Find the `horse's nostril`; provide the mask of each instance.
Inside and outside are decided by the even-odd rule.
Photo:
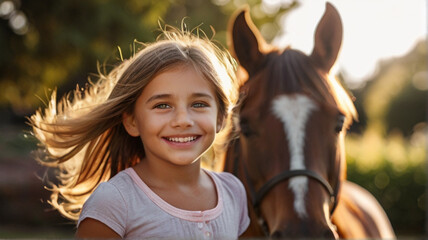
[[[334,232],[330,229],[328,229],[324,231],[323,238],[326,239],[337,239],[336,233],[335,235]]]
[[[283,235],[280,231],[276,231],[272,233],[270,237],[273,238],[281,238]]]
[[[328,240],[333,239],[337,239],[339,238],[337,234],[332,229],[318,226],[318,227],[311,225],[305,225],[304,227],[300,226],[296,227],[292,227],[284,229],[279,230],[275,230],[270,236],[271,239],[285,239],[289,238],[298,239],[323,239]]]

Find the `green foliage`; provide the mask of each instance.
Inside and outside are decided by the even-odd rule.
[[[268,22],[277,27],[271,28],[269,40],[279,31],[278,18],[296,5],[296,1],[288,5],[274,6],[275,15],[263,13],[262,0],[221,1],[217,0],[210,1],[192,0],[112,0],[98,1],[47,0],[45,1],[22,1],[20,8],[27,17],[29,24],[28,31],[22,35],[16,34],[5,19],[0,21],[0,107],[11,107],[18,115],[25,115],[33,112],[35,108],[42,103],[39,98],[46,100],[46,90],[58,87],[59,96],[75,88],[78,83],[81,87],[86,83],[88,74],[97,73],[96,62],[115,64],[119,59],[117,48],[121,49],[125,58],[129,57],[133,51],[132,44],[135,39],[141,42],[150,42],[156,39],[159,21],[173,26],[180,27],[183,19],[189,29],[199,26],[208,36],[212,36],[211,25],[215,30],[214,39],[225,45],[227,24],[230,17],[234,11],[245,4],[249,5],[255,14],[254,20],[257,25],[262,25]],[[0,4],[4,2],[16,2],[13,0],[0,0]]]
[[[354,134],[349,134],[346,139],[346,147],[348,180],[355,182],[373,194],[385,210],[392,224],[394,229],[399,237],[422,236],[424,232],[426,209],[426,173],[427,167],[425,162],[426,158],[426,124],[420,123],[415,126],[412,135],[407,137],[397,130],[385,135],[380,134],[372,124],[360,135]]]
[[[348,179],[359,184],[373,194],[383,207],[389,218],[398,237],[423,236],[425,224],[426,200],[426,179],[425,164],[422,162],[416,165],[408,165],[401,171],[397,171],[396,167],[389,161],[382,161],[381,165],[368,171],[360,172],[358,166],[358,160],[348,163]]]
[[[360,123],[354,124],[358,127],[351,128],[351,132],[346,139],[346,149],[348,165],[348,179],[357,183],[372,193],[378,200],[385,210],[396,232],[399,237],[423,236],[425,229],[426,206],[427,202],[426,193],[426,128],[426,97],[428,86],[426,79],[427,74],[426,41],[420,41],[410,52],[402,57],[386,60],[380,64],[378,72],[370,78],[364,87],[353,91],[356,98],[356,106],[360,116]]]
[[[400,94],[390,102],[390,107],[387,112],[386,116],[388,124],[387,129],[388,132],[399,129],[406,135],[411,135],[414,131],[414,126],[426,119],[426,109],[427,91],[422,91],[417,89],[411,84],[407,84],[402,90]],[[406,110],[405,113],[399,110]]]

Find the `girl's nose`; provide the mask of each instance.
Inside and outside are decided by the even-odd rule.
[[[174,117],[172,120],[172,125],[173,127],[177,127],[186,128],[192,126],[194,123],[192,118],[190,114],[187,109],[177,109]]]

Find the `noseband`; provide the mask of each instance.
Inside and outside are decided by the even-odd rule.
[[[312,178],[318,182],[326,189],[330,196],[331,202],[334,203],[330,213],[333,213],[337,204],[336,203],[337,191],[334,190],[328,182],[316,173],[310,170],[304,169],[299,169],[295,170],[284,171],[272,178],[263,185],[258,191],[254,191],[254,187],[250,183],[250,188],[252,192],[251,195],[253,202],[253,207],[257,209],[266,194],[278,184],[283,181],[285,181],[291,178],[299,176],[304,176]],[[249,176],[246,176],[248,181]]]
[[[267,237],[269,235],[265,221],[262,217],[260,213],[259,207],[262,201],[266,194],[272,190],[276,185],[291,178],[301,176],[305,176],[315,180],[319,183],[326,189],[330,196],[330,200],[332,204],[330,212],[331,216],[335,210],[337,206],[337,199],[339,188],[340,179],[338,174],[337,187],[333,189],[329,182],[324,179],[320,175],[313,171],[305,169],[292,170],[284,171],[267,181],[260,189],[256,191],[254,186],[251,181],[247,168],[243,165],[243,169],[245,176],[246,183],[248,187],[248,191],[252,200],[252,204],[261,225]],[[233,142],[235,149],[235,153],[233,174],[238,177],[239,168],[239,154],[236,154],[240,151],[238,143],[240,139],[235,139]]]

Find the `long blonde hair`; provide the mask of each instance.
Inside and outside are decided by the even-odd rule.
[[[237,84],[235,76],[236,63],[226,50],[209,39],[198,30],[188,31],[165,27],[155,43],[144,44],[141,50],[129,59],[123,61],[107,74],[99,73],[99,79],[94,83],[90,82],[84,92],[77,89],[69,93],[57,103],[55,91],[51,96],[48,106],[44,109],[39,109],[28,119],[34,135],[40,142],[35,158],[42,164],[57,169],[55,182],[48,181],[48,188],[52,191],[50,204],[66,217],[74,220],[78,219],[83,204],[100,182],[106,181],[122,170],[138,163],[145,155],[140,137],[132,137],[125,130],[122,124],[122,116],[124,112],[132,113],[136,100],[146,85],[154,78],[155,74],[180,64],[191,65],[213,84],[216,90],[220,116],[224,116],[225,122],[223,129],[218,133],[212,148],[203,156],[202,161],[203,166],[213,169],[217,164],[216,160],[224,150],[227,143],[227,137],[232,129],[230,112],[236,103],[238,97]]]

